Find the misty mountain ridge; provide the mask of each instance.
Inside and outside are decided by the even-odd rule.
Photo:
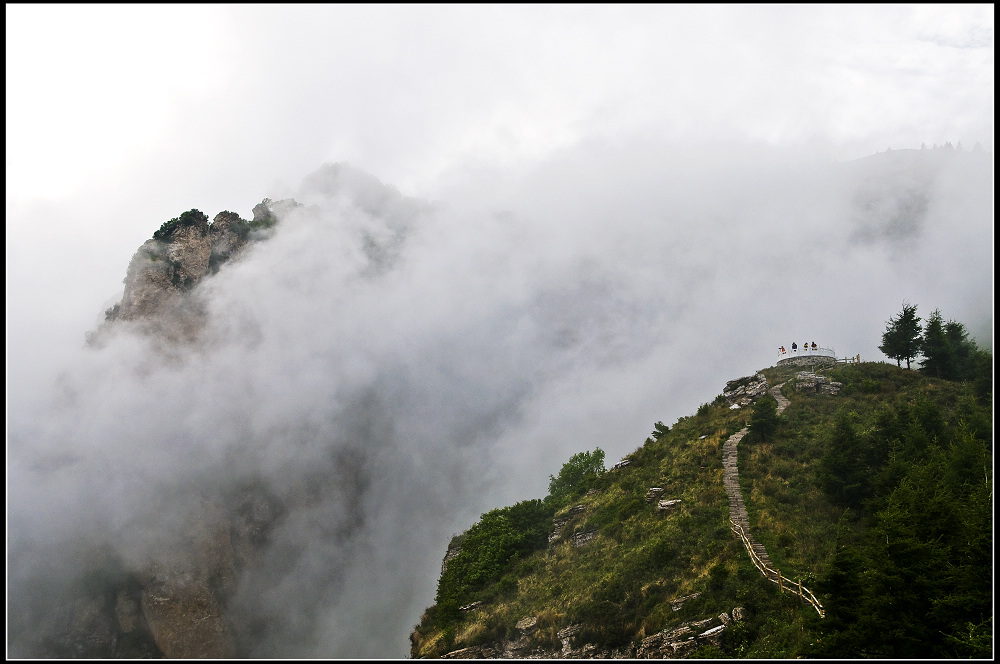
[[[348,164],[326,165],[308,177],[290,198],[256,204],[250,220],[225,210],[211,219],[194,208],[162,224],[128,262],[122,297],[88,339],[90,351],[62,375],[52,397],[26,425],[11,428],[9,447],[9,587],[9,651],[16,656],[238,657],[377,656],[403,653],[414,623],[430,601],[448,534],[517,491],[511,477],[540,484],[586,433],[599,439],[631,419],[633,395],[661,384],[693,348],[759,344],[748,328],[739,342],[732,274],[759,275],[761,285],[797,281],[801,265],[843,276],[854,246],[889,252],[872,270],[889,275],[941,225],[940,190],[953,197],[955,182],[979,184],[990,161],[970,153],[927,152],[914,156],[881,156],[820,170],[829,176],[784,199],[752,173],[736,184],[741,223],[720,234],[718,198],[707,201],[694,187],[665,188],[662,210],[630,209],[627,195],[617,218],[587,201],[591,191],[629,184],[626,172],[602,183],[573,172],[570,198],[549,201],[553,216],[569,220],[551,227],[517,209],[470,219],[466,209],[413,198]],[[713,375],[742,373],[725,354],[704,355],[700,370],[656,391],[656,403],[697,394]],[[776,217],[796,219],[788,234],[750,223]],[[757,271],[781,256],[780,278]],[[780,305],[761,300],[760,318],[772,317]],[[697,336],[709,302],[713,326]],[[834,217],[844,226],[827,234],[818,232]],[[711,192],[724,181],[705,174]],[[680,221],[665,227],[665,213]]]
[[[625,658],[895,658],[992,656],[992,601],[988,578],[992,559],[991,392],[977,395],[971,385],[939,381],[884,363],[848,363],[812,358],[814,372],[784,361],[757,374],[729,381],[720,395],[670,426],[658,421],[644,444],[605,471],[601,449],[574,455],[551,480],[548,495],[492,510],[450,541],[442,565],[436,598],[411,633],[412,658]]]
[[[889,150],[854,161],[856,192],[854,196],[855,213],[853,238],[858,242],[869,243],[884,240],[899,242],[911,239],[921,232],[926,221],[928,204],[933,195],[935,182],[948,160],[956,158],[978,160],[985,164],[991,161],[991,155],[982,151],[977,151],[964,155],[960,150],[956,152],[950,145],[945,148]]]

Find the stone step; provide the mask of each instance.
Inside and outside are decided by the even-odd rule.
[[[747,538],[751,550],[764,566],[773,567],[769,557],[764,546],[755,539],[750,531],[748,517],[739,483],[738,468],[738,444],[749,429],[745,427],[729,437],[724,446],[723,451],[724,485],[730,505],[730,517],[734,523],[742,529]],[[776,385],[769,390],[778,403],[777,411],[779,415],[791,402],[780,394],[781,385]],[[769,577],[774,575],[769,573]]]

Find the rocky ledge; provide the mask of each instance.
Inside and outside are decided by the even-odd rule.
[[[838,394],[843,385],[840,382],[832,381],[827,377],[808,372],[797,372],[794,387],[797,392],[808,392],[834,395]]]
[[[606,650],[589,643],[578,643],[576,638],[583,630],[582,624],[574,624],[555,631],[555,639],[540,635],[538,617],[528,615],[516,624],[516,637],[498,643],[467,647],[447,653],[441,658],[452,659],[645,659],[688,658],[700,647],[706,645],[720,647],[722,634],[727,627],[746,619],[747,613],[744,607],[735,607],[729,612],[724,612],[716,616],[693,621],[688,621],[644,638],[638,646],[631,645],[621,648]]]

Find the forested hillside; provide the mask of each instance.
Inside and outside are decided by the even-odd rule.
[[[792,367],[773,367],[760,373],[791,402],[779,416],[772,396],[760,396],[753,405],[735,409],[724,394],[668,427],[659,421],[647,441],[610,470],[604,470],[601,448],[573,456],[551,480],[549,495],[490,512],[450,543],[434,606],[427,610],[411,636],[413,657],[666,657],[992,657],[992,393],[980,383],[944,380],[886,363],[837,364],[818,373],[843,385],[837,394],[820,393]],[[722,447],[729,436],[750,424],[739,448],[739,475],[752,533],[784,576],[797,580],[817,595],[825,616],[792,593],[782,593],[754,567],[741,541],[731,533],[729,505],[723,483]]]

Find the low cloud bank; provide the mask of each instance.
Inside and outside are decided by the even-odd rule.
[[[720,393],[726,381],[773,364],[776,347],[809,340],[874,361],[885,322],[906,300],[966,323],[986,346],[992,329],[992,155],[901,150],[842,165],[761,151],[653,146],[587,147],[561,154],[523,175],[500,179],[488,200],[461,193],[489,188],[456,183],[452,198],[434,202],[408,198],[371,176],[345,165],[326,166],[307,178],[294,198],[304,205],[287,214],[271,237],[194,289],[208,318],[199,343],[165,353],[148,339],[124,332],[73,357],[48,396],[8,412],[8,625],[11,656],[36,647],[56,631],[60,607],[109,555],[130,571],[175,563],[177,544],[205,518],[205,504],[232,507],[247,486],[271,497],[274,525],[260,559],[240,580],[230,608],[246,624],[261,626],[242,654],[265,657],[401,657],[408,652],[407,634],[431,601],[447,540],[488,509],[544,494],[548,479],[572,453],[601,446],[612,463],[641,445],[654,421],[672,422]]]

